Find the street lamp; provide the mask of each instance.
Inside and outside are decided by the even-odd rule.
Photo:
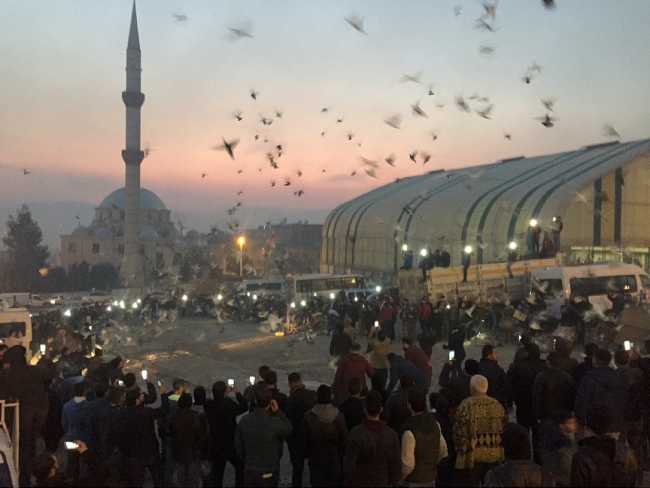
[[[531,227],[536,227],[538,222],[537,221],[536,219],[531,219],[530,224]]]
[[[240,277],[244,276],[243,275],[243,245],[245,244],[245,240],[244,236],[240,236],[237,240],[238,245],[239,243],[240,251]]]
[[[472,252],[472,247],[468,245],[464,248],[465,253],[467,254],[471,254]]]
[[[517,247],[517,243],[513,241],[514,242],[510,242],[508,247],[509,247],[510,250],[515,250]]]
[[[422,249],[420,252],[420,255],[423,257],[427,255],[428,254],[426,249]]]
[[[405,253],[408,249],[408,248],[407,244],[403,244],[402,249]]]

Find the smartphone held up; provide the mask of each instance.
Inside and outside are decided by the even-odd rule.
[[[233,387],[234,385],[234,379],[228,379],[228,385],[229,387]]]
[[[454,361],[455,359],[455,352],[454,350],[450,350],[449,353],[449,361]]]

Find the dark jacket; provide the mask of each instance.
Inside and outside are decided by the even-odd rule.
[[[411,413],[408,406],[408,397],[411,390],[410,389],[406,390],[399,388],[391,393],[388,398],[380,418],[386,422],[388,426],[397,432],[399,432],[405,422],[411,418]]]
[[[395,356],[390,363],[390,380],[386,392],[391,393],[397,384],[400,378],[404,374],[409,375],[414,382],[415,387],[425,392],[428,391],[430,384],[430,378],[425,375],[420,369],[411,362],[400,356]]]
[[[238,416],[248,411],[248,404],[241,393],[236,393],[237,402],[227,397],[208,400],[204,403],[204,409],[209,426],[211,441],[211,451],[213,457],[227,457],[235,452],[234,442]]]
[[[550,472],[555,479],[557,485],[565,486],[569,486],[572,459],[577,447],[570,438],[563,434],[556,421],[543,421],[539,427],[539,451],[541,466]]]
[[[90,401],[86,408],[85,413],[86,418],[84,434],[82,438],[89,448],[97,451],[101,449],[101,425],[110,409],[110,401],[105,398],[95,398],[94,400]]]
[[[589,407],[594,404],[600,404],[608,407],[612,415],[613,421],[610,427],[610,432],[620,432],[627,404],[628,388],[627,381],[622,373],[609,367],[600,367],[595,369],[587,374],[583,379],[578,389],[575,404],[575,413],[577,418],[584,421],[586,412]]]
[[[629,421],[635,421],[640,419],[645,406],[645,395],[644,391],[645,387],[645,376],[642,370],[637,367],[630,367],[630,365],[620,365],[617,370],[626,378],[628,385],[628,393],[627,404],[624,416],[624,420]]]
[[[576,386],[578,388],[582,380],[586,374],[593,370],[592,358],[585,358],[585,360],[576,367],[571,374],[575,380]]]
[[[430,379],[432,374],[432,369],[429,364],[428,359],[421,347],[415,345],[411,345],[405,352],[405,359],[411,362],[426,376]]]
[[[349,397],[339,406],[339,410],[344,416],[348,430],[349,432],[355,427],[360,424],[365,417],[364,404],[364,400],[361,398],[353,397]]]
[[[344,397],[348,396],[347,387],[347,380],[354,377],[360,378],[362,385],[366,384],[366,375],[370,378],[374,375],[374,371],[365,357],[359,354],[350,353],[344,356],[339,360],[333,383],[331,387],[334,394]]]
[[[238,424],[235,434],[235,448],[238,456],[244,463],[246,469],[260,471],[267,473],[279,470],[280,457],[282,453],[281,448],[283,441],[292,434],[293,428],[290,421],[280,409],[274,414],[266,409],[256,408],[253,412],[243,417]]]
[[[575,387],[575,380],[565,372],[559,369],[549,369],[536,376],[533,384],[532,399],[532,412],[535,419],[542,420],[554,420],[556,416],[565,410],[573,410],[576,390]]]
[[[418,484],[429,483],[436,480],[437,474],[437,467],[439,455],[441,432],[435,417],[432,413],[424,412],[422,414],[411,417],[404,425],[400,432],[402,436],[406,431],[410,431],[413,435],[415,439],[415,449],[414,453],[415,461],[415,466],[413,470],[406,478],[405,482]]]
[[[331,339],[329,351],[331,356],[341,356],[350,352],[350,348],[352,347],[352,340],[350,336],[344,332],[340,331],[333,334]]]
[[[18,399],[22,407],[36,408],[47,410],[49,401],[47,391],[45,387],[53,378],[52,373],[43,368],[28,365],[23,352],[22,347],[15,346],[6,350],[3,360],[5,364],[10,364],[9,369],[3,371],[0,377],[0,395],[2,399]]]
[[[401,476],[401,457],[399,440],[396,432],[388,427],[385,422],[366,419],[350,432],[344,459],[343,471],[344,475],[344,485],[348,487],[382,487],[395,485]]]
[[[488,381],[488,388],[487,395],[497,400],[505,407],[511,405],[511,396],[508,382],[505,371],[499,366],[497,362],[486,358],[482,358],[479,363],[479,374],[485,377]]]
[[[466,357],[466,352],[464,348],[464,342],[466,334],[464,327],[459,327],[451,332],[449,339],[449,343],[447,346],[443,346],[444,349],[449,350],[453,350],[455,354],[454,357],[455,361],[462,362]]]
[[[465,373],[458,376],[450,376],[451,370],[451,366],[447,361],[443,365],[439,378],[439,386],[450,388],[454,396],[454,404],[457,406],[466,398],[470,396],[470,384],[471,376]]]
[[[347,443],[348,433],[344,418],[338,409],[331,404],[318,404],[305,414],[302,428],[305,434],[307,451],[306,452],[310,467],[333,467],[336,472],[342,472],[342,465]],[[333,481],[333,485],[338,484]]]
[[[288,443],[297,440],[302,439],[303,427],[303,422],[305,414],[311,410],[316,405],[317,401],[316,392],[303,386],[290,392],[289,396],[285,402],[282,409],[285,414],[293,426],[293,434],[288,439]]]
[[[573,456],[570,481],[570,487],[609,487],[613,486],[630,487],[635,485],[637,464],[634,455],[628,447],[607,436],[593,436],[582,439],[578,444],[578,450]]]
[[[170,420],[170,428],[172,455],[175,462],[186,465],[202,460],[202,454],[205,450],[209,442],[204,422],[198,413],[190,408],[179,408],[175,413]]]
[[[533,387],[535,379],[538,374],[547,370],[546,363],[538,358],[528,357],[517,363],[513,363],[509,369],[507,375],[516,408],[517,419],[533,419],[532,405],[533,403]]]
[[[161,396],[161,407],[154,409],[143,405],[127,407],[125,419],[126,423],[125,456],[134,459],[150,462],[159,456],[160,450],[158,439],[156,435],[155,425],[155,421],[166,417],[169,413],[170,406],[166,393]]]
[[[84,434],[86,430],[86,423],[87,419],[86,410],[89,404],[88,400],[84,398],[84,399],[78,403],[74,397],[63,406],[61,421],[65,433],[64,436],[67,441],[72,441],[79,439],[85,442],[86,440]]]
[[[483,486],[487,487],[554,487],[555,483],[553,478],[547,471],[536,464],[531,460],[506,460],[505,462],[491,469],[487,474],[484,481]]]

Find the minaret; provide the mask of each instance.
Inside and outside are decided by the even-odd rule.
[[[140,165],[144,157],[144,153],[140,148],[141,114],[140,110],[145,98],[141,90],[141,55],[137,23],[135,0],[134,0],[127,49],[126,78],[126,91],[122,92],[122,98],[126,108],[126,145],[121,154],[126,166],[125,179],[125,218],[124,241],[124,258],[120,271],[122,281],[125,287],[138,287],[144,284],[144,273],[140,253]]]

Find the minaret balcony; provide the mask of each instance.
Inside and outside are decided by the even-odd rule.
[[[140,92],[127,91],[123,91],[122,94],[122,98],[124,103],[126,107],[140,108],[143,104],[145,99],[145,95]]]
[[[136,149],[128,149],[122,151],[122,158],[126,165],[140,165],[144,157],[144,152],[140,150]]]

